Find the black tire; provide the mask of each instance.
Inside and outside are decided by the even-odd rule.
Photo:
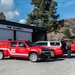
[[[55,57],[55,55],[54,51],[51,51],[51,57]]]
[[[1,61],[4,57],[4,55],[2,51],[0,51],[0,59]]]
[[[38,55],[35,53],[31,53],[29,56],[29,60],[32,62],[37,62],[38,60]]]

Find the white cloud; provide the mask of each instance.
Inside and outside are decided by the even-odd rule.
[[[19,12],[17,11],[15,11],[15,13],[18,17],[19,16]]]
[[[26,20],[22,19],[18,21],[20,22],[19,23],[25,24],[26,22]]]
[[[6,17],[6,19],[12,21],[16,21],[16,23],[19,19],[20,14],[19,13],[16,9],[14,2],[14,0],[0,0],[1,4],[0,2],[0,12],[3,12]]]
[[[5,12],[5,13],[7,20],[12,20],[10,21],[15,20],[17,21],[19,14],[16,10],[15,11],[11,11]]]
[[[14,4],[13,0],[7,0],[9,1],[3,0],[1,0],[1,7],[2,7],[6,10],[10,10],[11,8],[11,11],[13,7],[14,9]]]

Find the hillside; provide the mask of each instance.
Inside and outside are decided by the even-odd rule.
[[[75,27],[75,18],[71,18],[69,19],[64,19],[64,27],[71,27],[71,28]]]
[[[47,40],[58,40],[63,37],[64,37],[64,33],[65,29],[69,29],[71,33],[72,36],[70,37],[73,38],[74,37],[75,39],[75,18],[67,18],[69,19],[64,19],[62,24],[60,24],[61,28],[60,26],[60,30],[57,31],[56,34],[53,32],[47,34]],[[62,25],[63,25],[63,26],[62,27]]]

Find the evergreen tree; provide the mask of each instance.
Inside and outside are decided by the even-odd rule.
[[[60,31],[60,28],[64,26],[64,19],[63,19],[59,21],[58,22],[58,28]]]
[[[27,24],[33,24],[37,26],[46,28],[49,30],[47,31],[52,31],[56,29],[57,27],[57,22],[58,24],[57,19],[59,16],[57,13],[56,15],[57,11],[56,13],[57,7],[56,9],[57,4],[58,3],[54,1],[56,0],[31,0],[31,4],[34,5],[34,10],[29,14],[28,15]]]

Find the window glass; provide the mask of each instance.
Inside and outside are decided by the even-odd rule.
[[[53,46],[56,44],[54,42],[50,42],[50,45]]]
[[[19,42],[18,45],[20,47],[26,47],[26,46],[23,42]]]
[[[50,42],[50,45],[53,46],[60,46],[60,42]]]
[[[60,43],[58,42],[56,42],[56,46],[60,46]]]
[[[17,44],[17,42],[12,42],[11,41],[10,46],[16,46]]]
[[[36,45],[47,46],[47,43],[43,43],[45,42],[41,43],[36,43]]]
[[[33,46],[35,45],[31,42],[29,41],[25,43],[29,46]]]

